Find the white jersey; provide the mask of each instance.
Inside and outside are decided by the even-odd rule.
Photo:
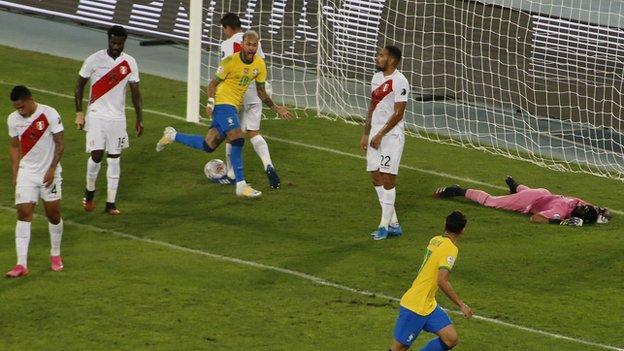
[[[395,102],[406,102],[408,99],[410,88],[408,80],[399,70],[395,70],[390,76],[384,76],[383,72],[378,72],[373,75],[371,86],[371,95],[373,110],[370,135],[375,135],[390,119],[395,112]],[[394,128],[386,134],[404,134],[404,119],[401,119]]]
[[[134,58],[127,54],[122,52],[116,60],[109,56],[105,48],[91,55],[85,60],[79,73],[81,77],[90,79],[91,85],[89,103],[87,114],[90,118],[95,118],[109,120],[125,120],[125,106],[126,88],[129,82],[135,83],[139,81],[139,72],[137,64]]]
[[[49,168],[54,157],[55,147],[53,135],[64,130],[60,116],[54,108],[41,104],[37,104],[36,110],[30,117],[26,118],[22,116],[16,111],[10,114],[7,121],[9,137],[18,137],[20,142],[20,152],[21,158],[19,164],[18,179],[24,177],[32,177],[42,179]],[[60,174],[61,167],[60,162],[57,167],[57,174]]]
[[[238,32],[228,39],[222,42],[221,45],[222,59],[240,51],[244,33],[242,32]],[[243,104],[247,104],[262,103],[260,99],[257,94],[256,84],[254,79],[251,83],[248,88],[245,95]],[[263,59],[266,57],[262,50],[260,43],[258,43],[258,47],[257,54]]]

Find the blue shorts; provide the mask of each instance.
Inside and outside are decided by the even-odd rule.
[[[435,333],[452,323],[448,315],[441,307],[437,306],[429,315],[423,316],[401,306],[394,330],[394,336],[395,340],[408,347],[412,344],[422,330],[432,333]]]
[[[234,106],[225,104],[221,104],[215,106],[212,113],[212,122],[209,128],[216,128],[223,138],[229,131],[240,127],[240,122],[237,110]]]

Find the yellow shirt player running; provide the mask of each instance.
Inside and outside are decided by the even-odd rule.
[[[456,242],[463,233],[467,222],[466,217],[458,210],[446,217],[445,234],[432,238],[429,243],[421,266],[417,276],[409,290],[404,294],[400,302],[400,309],[394,332],[394,340],[390,351],[403,351],[409,349],[421,330],[437,334],[438,338],[432,340],[421,349],[421,351],[442,351],[449,350],[458,344],[458,335],[447,313],[436,303],[435,296],[439,288],[458,306],[466,317],[470,318],[473,313],[470,307],[464,304],[452,288],[448,279],[449,273],[452,269],[457,258],[458,250]]]
[[[231,145],[231,160],[234,170],[236,181],[236,195],[249,198],[261,196],[261,192],[252,188],[246,183],[243,170],[242,149],[244,142],[237,109],[242,105],[244,94],[252,81],[256,80],[258,96],[262,101],[282,118],[289,119],[293,116],[285,106],[276,106],[266,92],[264,84],[266,80],[267,72],[266,65],[263,59],[256,55],[259,41],[258,34],[254,31],[247,31],[243,36],[241,51],[226,58],[222,61],[215,76],[207,87],[207,97],[206,112],[208,116],[212,115],[212,123],[205,137],[179,133],[172,127],[166,127],[163,136],[157,144],[156,150],[161,151],[166,145],[177,142],[196,149],[211,153],[226,139]]]

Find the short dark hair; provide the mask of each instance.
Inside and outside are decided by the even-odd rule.
[[[573,210],[570,217],[577,217],[582,219],[585,224],[592,224],[597,222],[598,216],[598,211],[595,206],[589,205],[577,205]]]
[[[11,101],[23,101],[28,99],[32,97],[32,93],[31,92],[26,86],[20,85],[19,86],[15,86],[12,90],[10,94],[10,97]]]
[[[402,57],[402,53],[400,49],[397,47],[393,45],[386,45],[385,48],[391,56],[395,58],[397,61],[398,64],[400,62]]]
[[[107,32],[109,40],[112,36],[127,38],[128,34],[126,30],[123,26],[118,25],[113,25]]]
[[[454,211],[446,217],[445,228],[446,231],[451,233],[458,234],[464,229],[467,223],[467,220],[464,214],[457,210]]]
[[[223,28],[230,26],[229,27],[236,29],[240,29],[242,25],[240,19],[238,15],[234,13],[229,12],[225,14],[224,14],[220,21]]]

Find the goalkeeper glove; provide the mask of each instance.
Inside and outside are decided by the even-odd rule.
[[[579,227],[583,225],[583,221],[581,218],[575,217],[570,217],[572,218],[562,220],[559,224],[561,225],[574,226],[579,226]]]
[[[612,217],[610,212],[607,208],[597,207],[598,211],[598,216],[597,223],[600,224],[605,224],[609,222],[609,221]]]

